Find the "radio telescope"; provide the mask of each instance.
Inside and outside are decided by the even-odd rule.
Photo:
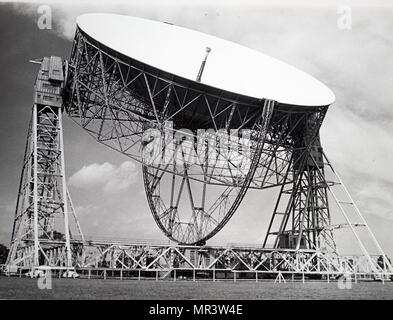
[[[37,61],[41,66],[36,81],[31,125],[29,129],[7,266],[37,267],[44,264],[68,269],[76,264],[82,268],[107,267],[138,272],[151,270],[164,272],[164,278],[177,268],[194,269],[212,270],[213,278],[217,269],[239,272],[245,267],[256,274],[284,272],[319,277],[349,273],[366,275],[391,276],[393,272],[391,264],[322,148],[319,131],[329,107],[336,99],[331,90],[313,77],[289,65],[256,51],[222,39],[167,23],[113,14],[88,14],[77,17],[77,27],[69,62],[55,56]],[[176,246],[128,244],[85,240],[66,186],[62,129],[62,114],[63,110],[95,139],[141,164],[147,200],[154,219],[165,235],[175,242]],[[263,190],[276,187],[279,192],[263,243],[257,247],[207,247],[205,242],[219,232],[233,216],[249,189]],[[339,254],[333,232],[347,229],[362,252],[356,258]],[[71,235],[69,220],[75,221],[75,234],[81,234],[80,240]],[[340,214],[340,219],[332,219],[332,207]],[[379,255],[370,255],[370,243]],[[61,224],[64,230],[64,237],[58,231]]]
[[[169,24],[137,18],[107,14],[88,14],[78,17],[76,35],[69,65],[69,76],[66,86],[69,90],[66,99],[67,113],[99,141],[142,163],[145,188],[150,208],[158,225],[168,237],[177,242],[187,244],[202,243],[219,231],[235,212],[248,188],[261,189],[288,183],[288,171],[293,164],[303,162],[302,155],[315,138],[328,107],[335,99],[334,95],[325,85],[302,71],[261,53],[222,39]],[[144,148],[155,155],[148,164],[143,160]],[[156,145],[156,150],[152,151],[148,144]],[[187,161],[191,155],[194,161]]]

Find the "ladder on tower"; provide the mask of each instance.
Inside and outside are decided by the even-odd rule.
[[[326,251],[338,257],[352,259],[345,256],[340,256],[335,245],[335,240],[333,236],[333,231],[341,229],[347,229],[351,232],[362,255],[357,257],[358,261],[353,268],[353,272],[360,272],[368,269],[365,273],[373,274],[375,278],[390,276],[393,274],[393,270],[392,265],[375,236],[357,205],[335,169],[323,151],[322,152],[323,165],[318,165],[314,157],[310,153],[310,157],[319,173],[319,185],[327,189],[327,193],[330,195],[338,209],[334,216],[332,216],[329,223],[324,226],[319,235],[324,235],[331,234],[331,240],[334,244],[331,248],[335,248],[334,250]],[[266,247],[269,237],[275,237],[275,242],[273,248],[280,249],[280,236],[289,232],[285,228],[286,223],[285,219],[289,219],[290,201],[294,199],[293,194],[295,187],[292,189],[287,185],[283,185],[275,208],[263,246]],[[307,230],[303,225],[296,237],[302,237]],[[342,223],[333,224],[332,221],[337,219],[343,219]],[[277,228],[274,231],[273,226],[276,221],[281,222]],[[280,203],[286,203],[286,208],[279,208]],[[285,201],[281,198],[285,196],[289,196],[289,201]],[[371,254],[371,243],[376,251]],[[324,250],[324,248],[310,248],[308,249]],[[330,237],[326,237],[325,243],[329,242]],[[330,177],[326,179],[327,173],[330,173]],[[295,250],[300,250],[298,245]],[[329,211],[332,207],[330,202]],[[379,255],[378,259],[374,258]]]
[[[344,184],[341,178],[323,151],[324,164],[332,171],[334,179],[333,181],[326,181],[327,187],[334,200],[346,222],[344,224],[325,226],[332,230],[336,229],[349,228],[355,237],[362,252],[362,253],[367,260],[371,269],[375,273],[393,273],[393,268],[391,263],[375,236],[347,188]],[[361,238],[358,232],[358,228],[364,228],[378,252],[383,261],[382,266],[376,261],[373,260],[365,243]],[[355,222],[349,211],[352,210],[352,216],[356,217],[361,221]]]

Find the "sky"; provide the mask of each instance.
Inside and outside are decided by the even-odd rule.
[[[9,244],[27,130],[31,111],[33,87],[38,65],[27,63],[29,59],[52,55],[69,58],[75,27],[75,19],[79,14],[91,12],[113,12],[169,22],[236,42],[277,58],[309,73],[330,87],[336,96],[336,102],[330,107],[321,130],[321,140],[325,151],[342,178],[378,239],[389,255],[393,255],[393,107],[393,61],[392,57],[393,39],[393,8],[388,1],[330,1],[273,2],[269,1],[192,1],[129,1],[46,1],[52,12],[52,29],[40,30],[37,24],[39,3],[0,3],[0,107],[0,243]],[[69,188],[84,233],[94,238],[151,239],[165,239],[152,217],[144,193],[140,165],[96,142],[68,118],[64,117],[66,171]],[[260,243],[263,239],[274,205],[277,191],[249,191],[238,210],[229,222],[208,244],[245,243]],[[349,9],[351,14],[351,28],[342,28],[342,12]]]

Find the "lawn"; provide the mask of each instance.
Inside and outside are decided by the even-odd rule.
[[[37,279],[0,277],[0,299],[174,299],[279,299],[393,299],[393,282],[388,282],[384,284],[377,282],[366,282],[352,283],[352,289],[340,289],[337,282],[308,282],[304,283],[298,282],[276,283],[272,281],[261,281],[257,283],[249,281],[225,282],[200,281],[196,282],[188,281],[162,281],[146,280],[142,281],[132,280],[116,280],[110,279],[106,280],[96,279],[52,279],[52,289],[39,289]]]

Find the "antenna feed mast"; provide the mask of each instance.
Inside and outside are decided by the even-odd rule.
[[[209,54],[211,52],[211,48],[210,47],[206,47],[205,50],[205,56],[204,60],[203,60],[199,70],[198,75],[196,79],[197,82],[201,82],[201,79],[204,68]]]

